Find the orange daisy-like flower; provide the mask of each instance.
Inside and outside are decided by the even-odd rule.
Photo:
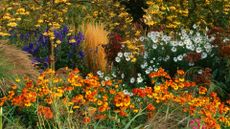
[[[207,88],[202,86],[200,86],[199,89],[199,94],[204,94],[202,95],[206,94],[207,90]]]
[[[148,104],[146,109],[149,111],[151,111],[155,110],[155,108],[152,104]]]
[[[83,120],[84,125],[85,124],[89,124],[91,120],[89,117],[84,117]]]
[[[128,107],[130,104],[130,96],[126,95],[122,92],[118,92],[116,96],[114,98],[114,103],[116,106],[117,107],[122,107],[120,108],[125,107],[125,108]]]
[[[97,120],[103,120],[107,117],[106,116],[105,114],[98,114],[94,116],[94,119]]]
[[[0,106],[3,106],[5,102],[7,99],[7,97],[3,96],[5,97],[0,98]]]
[[[50,108],[51,107],[39,106],[38,109],[38,114],[43,116],[47,119],[52,119],[53,117],[53,113]]]

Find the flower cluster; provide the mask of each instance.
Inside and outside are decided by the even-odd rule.
[[[55,1],[47,1],[46,5],[43,2],[39,1],[11,1],[11,2],[4,0],[1,5],[1,10],[0,10],[2,18],[1,16],[0,21],[1,21],[0,28],[0,36],[7,36],[11,35],[6,31],[13,29],[11,28],[23,28],[25,24],[26,24],[29,29],[30,30],[35,27],[36,28],[41,27],[48,26],[50,30],[52,30],[59,29],[65,20],[64,17],[67,12],[69,7],[71,4],[68,0],[60,1],[61,0]]]
[[[143,16],[144,20],[147,25],[156,27],[157,26],[164,27],[172,29],[178,28],[182,26],[181,21],[184,19],[182,18],[187,18],[188,16],[189,11],[188,6],[189,5],[188,1],[183,1],[179,4],[180,1],[171,1],[165,2],[162,0],[158,0],[154,2],[150,0],[148,0],[147,3],[149,6],[149,8],[145,10],[146,14],[146,15]],[[164,18],[164,23],[163,21]]]
[[[82,60],[84,56],[83,50],[82,52],[80,48],[80,44],[84,39],[84,35],[80,32],[75,35],[71,34],[72,30],[65,26],[64,27],[58,30],[54,30],[52,33],[55,43],[56,66],[57,69],[63,67],[68,66],[72,68],[76,67]],[[33,57],[33,61],[35,65],[39,66],[43,69],[47,68],[50,62],[49,60],[50,42],[49,38],[47,37],[48,33],[47,31],[43,34],[38,31],[34,31],[36,32],[28,32],[24,34],[22,33],[17,37],[18,39],[17,41],[27,45],[23,46],[22,50],[27,52],[31,54]],[[11,41],[15,40],[16,36],[17,35],[12,35]],[[28,40],[28,37],[34,37],[34,39]],[[15,34],[17,30],[13,31],[10,33]],[[65,52],[67,53],[62,53]]]
[[[142,88],[135,88],[129,90],[122,86],[122,81],[114,79],[113,80],[109,79],[104,80],[90,73],[86,77],[82,77],[78,69],[72,70],[66,69],[66,74],[58,74],[51,70],[47,70],[39,76],[37,81],[34,85],[31,80],[25,79],[26,86],[21,91],[17,85],[13,85],[7,96],[1,98],[1,105],[9,101],[14,106],[18,106],[24,109],[33,109],[33,107],[37,107],[37,114],[47,119],[47,120],[52,119],[60,113],[62,118],[67,113],[61,108],[54,108],[57,103],[61,103],[61,105],[66,105],[67,109],[65,110],[70,114],[79,113],[83,123],[87,124],[101,120],[107,122],[113,120],[117,121],[118,119],[123,120],[127,120],[124,118],[131,118],[140,112],[151,113],[152,111],[161,110],[157,108],[166,104],[173,103],[176,105],[181,106],[184,112],[188,112],[188,114],[191,118],[195,118],[199,117],[202,122],[204,122],[205,127],[209,128],[213,127],[218,129],[221,126],[219,122],[223,122],[229,126],[229,119],[225,115],[230,109],[222,102],[213,91],[210,95],[207,91],[208,87],[200,86],[196,85],[196,83],[185,80],[184,77],[185,72],[181,70],[177,70],[177,75],[173,78],[168,75],[162,68],[155,72],[151,72],[149,76],[155,88],[143,86]],[[190,92],[193,88],[195,91],[194,95]],[[122,128],[122,125],[118,126]],[[198,90],[196,90],[197,86]]]
[[[154,1],[150,0],[147,0],[146,3],[148,7],[149,8],[145,9],[146,14],[143,17],[144,23],[153,28],[159,28],[167,30],[174,30],[178,29],[182,27],[189,28],[191,27],[191,24],[198,24],[202,26],[215,26],[213,25],[220,26],[228,26],[229,24],[229,14],[230,10],[229,7],[229,3],[226,3],[226,0],[219,2],[217,0],[195,1],[184,1],[186,0],[181,1],[177,0],[171,1],[158,0]],[[218,16],[216,15],[221,16],[218,18],[214,16]],[[221,20],[218,19],[221,17]],[[212,14],[212,16],[209,15]],[[227,21],[225,22],[222,21]]]
[[[187,69],[188,67],[198,65],[203,65],[199,62],[204,62],[213,57],[214,56],[215,46],[211,43],[214,39],[212,37],[210,38],[205,34],[203,34],[200,32],[196,30],[190,30],[188,33],[187,31],[182,29],[181,32],[176,34],[176,36],[171,36],[166,34],[162,32],[154,31],[148,33],[146,37],[142,36],[141,38],[140,36],[140,41],[144,42],[146,45],[144,56],[144,61],[142,65],[141,63],[141,68],[146,72],[144,73],[148,74],[157,68],[162,67],[166,69],[170,69],[170,67],[175,67],[175,66],[183,69]],[[194,25],[194,29],[198,29],[196,25]]]

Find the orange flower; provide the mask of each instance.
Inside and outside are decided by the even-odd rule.
[[[104,112],[109,109],[108,103],[106,101],[103,105],[98,108],[98,109],[100,112]]]
[[[97,105],[99,106],[103,104],[104,103],[100,100],[97,100]]]
[[[115,94],[116,92],[114,89],[110,89],[109,92],[111,94]]]
[[[91,120],[89,117],[84,117],[83,120],[84,125],[85,124],[89,124]]]
[[[105,80],[105,85],[110,86],[112,86],[112,81],[110,80],[106,81]]]
[[[114,98],[114,103],[117,107],[121,107],[122,109],[122,107],[127,108],[130,104],[130,96],[126,95],[122,92],[118,92],[116,96]]]
[[[102,95],[103,101],[108,101],[108,96],[107,95],[103,95],[103,97]]]
[[[165,72],[165,70],[161,68],[159,68],[158,71],[150,73],[149,76],[151,78],[159,77],[163,77],[168,79],[172,79],[171,78],[167,72]]]
[[[0,106],[3,106],[5,102],[7,99],[7,97],[3,96],[5,97],[0,98]]]
[[[17,89],[17,85],[14,84],[10,87],[14,90],[16,90]]]
[[[70,91],[74,90],[74,87],[70,86],[67,87],[66,86],[64,90],[66,91]]]
[[[106,116],[105,114],[99,114],[95,115],[94,119],[97,120],[103,120],[107,117]]]
[[[155,110],[155,108],[152,104],[148,104],[146,109],[149,111],[151,111]]]
[[[43,116],[47,119],[52,119],[53,117],[53,113],[50,108],[51,107],[39,106],[38,107],[38,114]]]
[[[181,76],[182,76],[186,73],[182,70],[177,70],[177,74]]]
[[[52,104],[53,101],[51,97],[47,97],[45,100],[46,103],[48,104]]]
[[[207,88],[202,86],[200,86],[199,89],[199,94],[206,94],[207,90]]]
[[[78,95],[73,98],[72,99],[73,104],[74,103],[83,104],[85,103],[85,99],[84,99],[83,95]]]
[[[128,116],[128,114],[122,110],[119,112],[119,115],[124,117]]]

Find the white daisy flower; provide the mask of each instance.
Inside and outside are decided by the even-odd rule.
[[[192,41],[190,39],[186,39],[185,41],[184,39],[184,44],[189,45],[187,44],[192,44]]]
[[[143,69],[146,67],[143,63],[141,66],[142,70]]]
[[[199,69],[198,74],[202,74],[203,72],[203,70],[200,70]]]
[[[137,79],[137,83],[139,83],[143,82],[143,78],[142,77],[138,77]]]
[[[126,61],[130,61],[130,57],[126,57],[126,59],[125,57]]]
[[[121,61],[120,57],[116,57],[115,60],[115,61],[119,63]]]
[[[207,53],[206,52],[202,52],[201,57],[203,59],[205,59],[207,57]]]
[[[106,81],[110,80],[110,77],[106,76],[105,79]]]
[[[138,39],[142,42],[145,40],[144,36],[142,36]]]
[[[130,80],[130,83],[134,83],[135,82],[135,78],[133,76]]]
[[[123,92],[125,95],[129,95],[129,94],[128,90],[123,90]]]
[[[155,49],[157,49],[157,45],[156,44],[152,44],[152,48]]]
[[[177,50],[177,48],[176,47],[172,47],[171,50],[172,52],[176,52]]]
[[[178,45],[181,46],[183,46],[185,44],[181,41],[179,41]]]
[[[147,69],[146,71],[145,69],[145,73],[148,74],[151,72]]]
[[[183,59],[183,55],[179,55],[178,57],[177,55],[177,60],[180,61],[184,60]]]
[[[123,72],[121,75],[122,80],[123,79],[124,79],[125,76]]]
[[[197,29],[198,26],[195,24],[193,25],[193,29]]]
[[[128,52],[124,52],[124,56],[127,57],[131,54]]]
[[[194,38],[194,42],[197,44],[201,42],[202,40],[203,39],[199,36],[198,36]]]
[[[97,71],[97,75],[101,76],[102,74],[102,72],[101,71]]]
[[[158,41],[159,40],[155,37],[151,37],[151,39],[153,43],[157,43]]]
[[[158,72],[158,68],[154,68],[155,73],[157,70]]]
[[[112,73],[112,76],[115,78],[118,76],[114,73]]]
[[[123,55],[123,53],[122,52],[118,52],[117,55],[118,57],[122,57]]]
[[[175,57],[173,58],[174,62],[177,62],[177,57]]]
[[[208,43],[207,42],[204,46],[205,49],[211,49],[213,47]]]
[[[201,53],[202,52],[202,48],[201,47],[197,47],[196,50],[197,53]]]
[[[178,46],[178,42],[176,41],[171,41],[170,44],[175,47]]]
[[[191,50],[192,49],[192,45],[190,44],[186,44],[186,49]]]
[[[150,72],[154,69],[150,66],[149,65],[148,69]]]
[[[151,38],[152,37],[152,33],[151,32],[147,34],[147,37]]]

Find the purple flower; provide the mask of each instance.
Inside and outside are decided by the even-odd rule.
[[[85,52],[81,51],[79,53],[80,58],[84,58],[84,53]]]
[[[56,30],[54,32],[55,38],[59,39],[59,40],[63,41],[63,37],[62,33]]]
[[[62,33],[64,37],[67,35],[68,31],[68,27],[66,26],[64,26],[62,30]]]

